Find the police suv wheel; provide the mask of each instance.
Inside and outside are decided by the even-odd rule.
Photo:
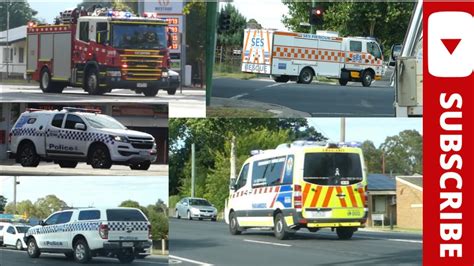
[[[132,263],[135,258],[135,257],[132,250],[130,250],[126,252],[120,252],[118,255],[117,253],[117,257],[121,263]]]
[[[309,68],[304,68],[301,72],[298,78],[298,83],[306,84],[310,84],[312,82],[313,78],[313,73],[311,69]]]
[[[27,252],[29,257],[33,258],[37,258],[39,257],[41,253],[38,247],[34,238],[30,238],[27,242]]]
[[[99,78],[97,70],[95,68],[89,70],[86,77],[85,88],[88,93],[92,95],[100,95],[104,94],[105,91],[101,90],[99,86]]]
[[[133,170],[148,170],[151,164],[151,162],[149,161],[144,161],[146,162],[142,162],[137,164],[130,165],[130,168]]]
[[[278,213],[275,217],[274,224],[274,234],[277,239],[284,240],[288,238],[291,234],[288,229],[283,215],[282,213]]]
[[[82,239],[81,239],[77,241],[74,246],[74,258],[77,262],[82,263],[87,263],[91,258],[91,252],[86,241]]]
[[[22,243],[20,239],[19,238],[16,242],[16,245],[15,246],[17,250],[23,250],[23,248]]]
[[[231,212],[229,216],[229,230],[232,235],[240,235],[242,232],[239,227],[238,221],[236,216],[234,212]]]
[[[336,232],[338,236],[339,239],[343,240],[347,240],[351,238],[355,230],[353,228],[349,227],[338,227],[340,228],[336,228]]]
[[[111,169],[112,163],[108,149],[105,146],[101,145],[99,146],[95,146],[91,152],[90,155],[90,163],[93,168],[107,169]]]
[[[146,89],[143,89],[143,94],[148,97],[153,97],[157,95],[159,90],[158,88],[150,88]]]
[[[361,78],[362,85],[365,87],[369,87],[373,81],[373,76],[371,72],[372,71],[364,71]]]
[[[37,167],[39,164],[41,159],[39,155],[36,152],[36,150],[34,144],[28,142],[21,145],[19,148],[17,156],[17,161],[24,167]]]

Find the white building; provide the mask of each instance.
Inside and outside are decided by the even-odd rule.
[[[10,77],[21,77],[26,78],[26,44],[27,26],[23,26],[15,28],[6,31],[0,32],[0,77],[4,79],[7,75]]]

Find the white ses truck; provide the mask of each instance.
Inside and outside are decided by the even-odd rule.
[[[101,114],[99,110],[66,107],[62,110],[49,110],[31,109],[21,114],[10,133],[10,157],[14,159],[24,167],[37,167],[41,160],[52,161],[58,164],[63,168],[75,168],[79,162],[86,162],[94,168],[108,169],[114,164],[129,165],[132,170],[147,170],[157,158],[156,142],[152,135],[145,133],[128,129],[112,117]]]
[[[384,73],[383,60],[383,55],[379,45],[373,38],[357,37],[339,37],[335,34],[313,34],[286,32],[267,30],[245,29],[244,44],[242,56],[242,71],[251,73],[268,74],[277,82],[287,82],[291,80],[299,83],[308,84],[312,82],[313,78],[319,76],[339,80],[340,85],[344,86],[350,81],[360,82],[367,87],[375,80],[380,80]]]

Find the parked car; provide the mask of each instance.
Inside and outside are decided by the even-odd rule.
[[[217,217],[217,210],[208,200],[201,198],[197,198],[187,197],[180,200],[176,205],[176,218],[180,219],[181,217],[185,217],[190,220],[194,218],[198,218],[199,220],[208,219],[213,220],[211,221],[216,221]]]
[[[18,250],[22,250],[27,247],[26,244],[23,239],[24,235],[28,230],[31,226],[24,224],[4,223],[0,223],[0,244],[6,246],[13,246]]]

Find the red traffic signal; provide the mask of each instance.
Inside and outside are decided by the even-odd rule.
[[[323,16],[324,10],[320,7],[315,7],[310,10],[310,16],[309,23],[312,25],[319,25],[323,23]]]

